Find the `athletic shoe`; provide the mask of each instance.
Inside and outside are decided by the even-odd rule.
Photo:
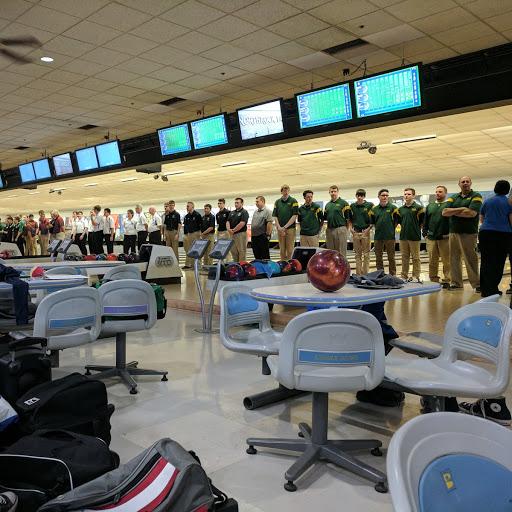
[[[18,497],[14,493],[10,492],[5,492],[0,494],[0,512],[13,512],[16,510],[18,503]]]
[[[481,293],[481,289],[479,285],[478,287],[475,288],[474,292],[477,293]]]
[[[443,284],[442,282],[442,288],[444,289],[448,289],[450,288],[450,284],[448,282],[444,282]]]
[[[187,270],[193,268],[190,266],[185,266],[181,267],[182,269]]]
[[[505,398],[500,398],[496,399],[481,399],[473,403],[465,402],[461,402],[459,405],[460,412],[487,419],[504,426],[510,426],[512,422],[511,414],[506,404]]]
[[[371,391],[365,390],[359,391],[355,394],[358,401],[386,407],[396,407],[401,405],[405,398],[405,394],[401,392],[393,391],[379,386]]]
[[[463,289],[463,286],[459,286],[450,284],[448,289],[452,291],[455,290]]]

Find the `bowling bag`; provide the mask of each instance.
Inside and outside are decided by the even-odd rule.
[[[168,511],[181,512],[238,512],[237,501],[230,500],[222,493],[215,490],[198,460],[175,441],[165,438],[157,442],[127,463],[115,470],[57,498],[41,507],[38,512],[76,512],[86,510],[107,510],[111,512],[129,511],[160,512]]]
[[[159,285],[154,283],[150,283],[153,289],[155,296],[157,307],[157,319],[161,319],[165,318],[166,314],[167,306],[167,300],[165,296],[165,292],[163,288]]]

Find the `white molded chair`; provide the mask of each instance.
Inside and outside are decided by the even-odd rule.
[[[400,349],[407,353],[411,353],[420,357],[434,358],[440,355],[443,342],[443,336],[428,332],[418,331],[408,333],[404,336],[393,340],[389,342],[392,346]],[[476,300],[477,303],[498,303],[500,296],[497,294]]]
[[[386,475],[349,455],[350,451],[370,449],[374,455],[380,455],[381,442],[377,440],[328,440],[328,392],[371,390],[380,384],[384,375],[384,342],[380,325],[373,315],[363,311],[354,310],[328,309],[304,313],[290,320],[283,333],[279,355],[269,357],[269,363],[274,377],[287,388],[313,392],[312,429],[305,423],[298,424],[303,439],[265,439],[247,438],[248,454],[256,454],[255,446],[303,453],[285,474],[285,489],[289,491],[297,490],[294,482],[310,467],[322,460],[335,464],[375,483],[375,489],[380,492],[387,492]]]
[[[81,275],[81,274],[80,270],[74,267],[70,266],[63,266],[61,267],[54,267],[47,270],[45,270],[45,274],[48,275]]]
[[[441,412],[417,417],[402,426],[391,439],[387,454],[387,464],[388,482],[395,512],[421,512],[428,511],[445,512],[488,511],[501,512],[510,511],[512,506],[512,431],[496,424],[477,417]]]
[[[509,354],[510,337],[512,332],[512,309],[502,304],[477,302],[460,308],[451,315],[446,324],[442,349],[440,355],[433,359],[396,357],[391,354],[386,357],[386,380],[403,389],[424,396],[436,398],[435,410],[444,410],[444,397],[452,396],[478,398],[489,398],[499,396],[506,390],[509,380],[510,361]],[[467,360],[471,356],[477,357],[490,364],[491,368],[485,368]]]
[[[110,268],[106,271],[103,277],[103,281],[109,281],[125,279],[141,279],[141,272],[136,264],[126,264]]]
[[[116,362],[114,366],[86,365],[86,376],[92,371],[101,372],[94,377],[101,378],[120,377],[129,389],[131,394],[137,394],[137,384],[131,375],[162,375],[162,381],[167,381],[167,371],[152,370],[137,368],[138,362],[134,361],[126,364],[126,333],[140,331],[149,330],[155,325],[157,318],[157,307],[154,292],[150,284],[144,281],[136,279],[113,280],[103,284],[98,290],[101,303],[101,336],[116,336]]]

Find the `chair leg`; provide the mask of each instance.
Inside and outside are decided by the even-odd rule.
[[[301,423],[298,425],[299,429],[299,437],[301,437],[307,440],[311,440],[311,428],[308,424],[304,423]]]
[[[321,448],[317,447],[313,445],[310,445],[289,469],[285,472],[285,478],[288,482],[292,482],[296,480],[302,476],[305,472],[317,462],[319,462],[321,458]]]
[[[307,450],[310,445],[306,440],[296,439],[280,439],[258,438],[248,438],[246,442],[249,445],[248,453],[255,454],[254,446],[263,447],[288,451],[295,452],[303,452]],[[251,447],[254,450],[249,450]]]
[[[329,440],[326,445],[332,447],[335,449],[348,452],[353,451],[362,451],[373,450],[382,446],[381,441],[368,439],[370,440]]]

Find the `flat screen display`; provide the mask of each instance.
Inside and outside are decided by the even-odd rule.
[[[194,149],[202,149],[229,143],[228,142],[228,138],[225,119],[225,117],[223,114],[211,117],[191,122],[191,126]]]
[[[33,165],[32,163],[29,163],[25,164],[19,165],[19,170],[20,176],[22,183],[25,183],[35,181],[35,175]]]
[[[121,158],[118,141],[113,141],[108,143],[99,145],[96,146],[97,155],[98,159],[99,167],[109,167],[119,165],[121,164]]]
[[[33,162],[34,172],[36,180],[43,180],[51,178],[51,173],[48,159],[42,159]]]
[[[411,66],[379,75],[355,81],[354,83],[357,113],[358,118],[365,117],[397,111],[421,106],[421,97],[419,71],[418,66]]]
[[[68,175],[73,173],[73,168],[70,153],[64,153],[64,154],[53,156],[53,162],[56,176],[61,176]]]
[[[184,124],[158,130],[159,141],[162,155],[170,155],[183,152],[191,151],[191,143],[187,124]]]
[[[348,120],[352,119],[352,112],[349,86],[348,83],[305,93],[296,96],[300,127],[302,129],[309,128]]]
[[[93,147],[83,149],[75,151],[78,167],[81,172],[99,168],[98,165],[95,148]]]
[[[244,109],[238,110],[238,117],[241,135],[242,140],[248,140],[280,133],[284,132],[282,116],[281,100],[274,101],[251,107]]]

